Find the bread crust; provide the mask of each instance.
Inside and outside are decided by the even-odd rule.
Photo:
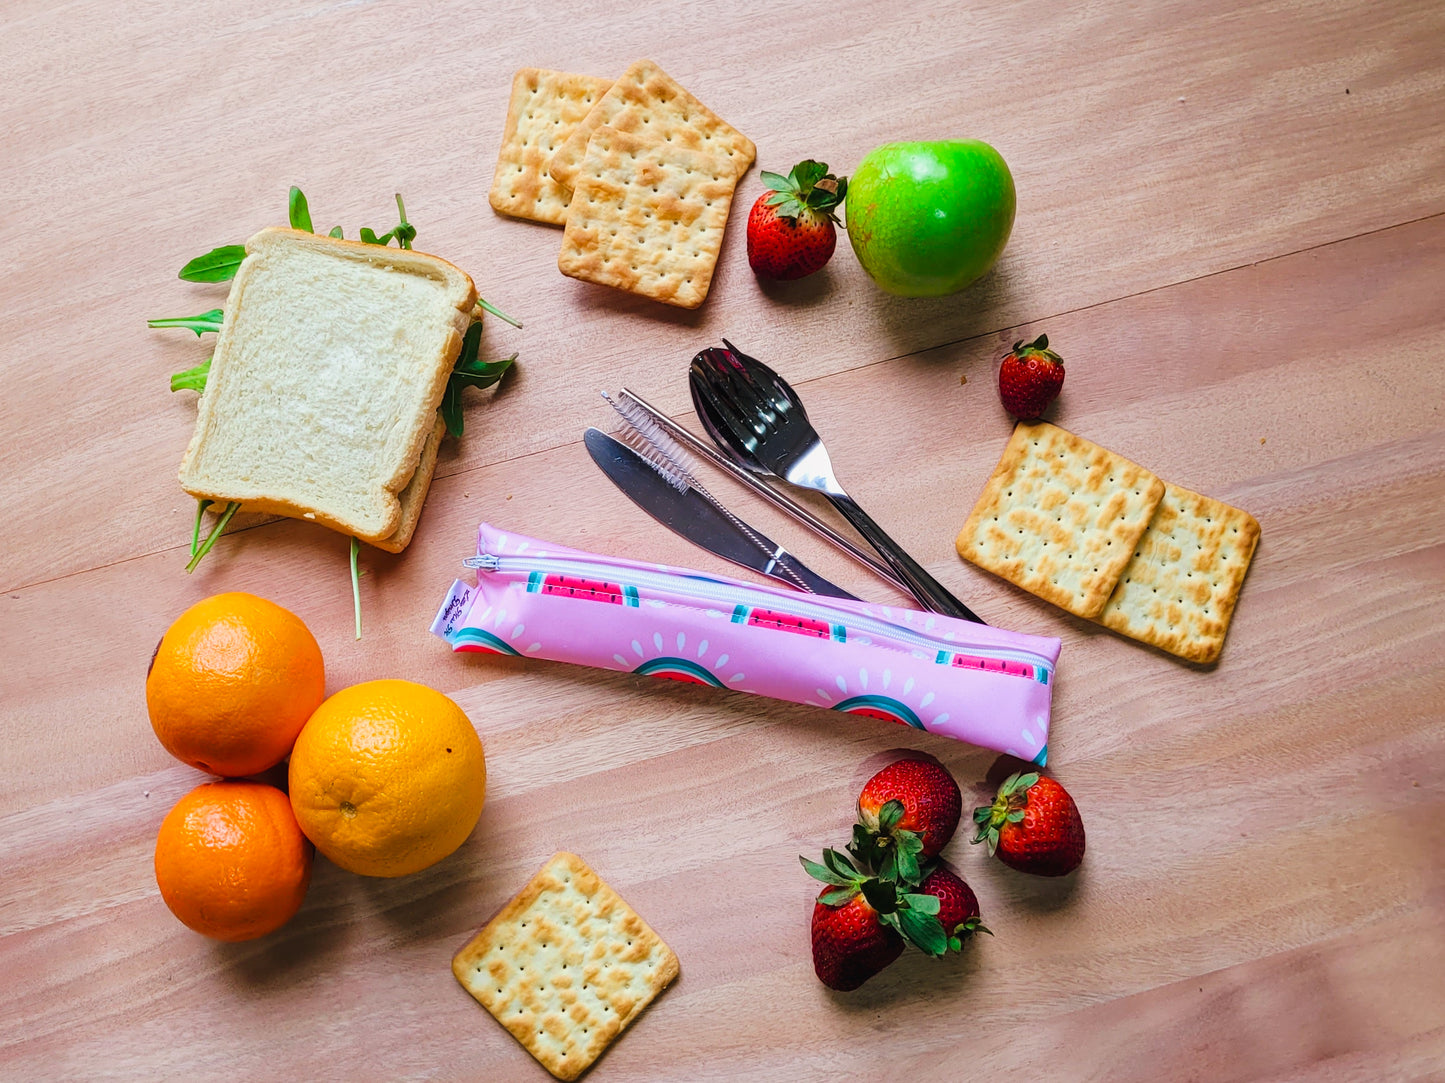
[[[401,513],[400,521],[394,533],[382,539],[368,543],[387,552],[400,553],[408,546],[413,536],[433,478],[441,442],[446,432],[445,421],[438,415],[435,423],[423,446],[418,464],[413,476],[399,494]]]

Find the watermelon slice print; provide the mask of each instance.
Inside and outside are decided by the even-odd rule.
[[[724,687],[724,683],[705,668],[690,660],[673,657],[660,657],[645,662],[632,671],[636,674],[719,688]]]
[[[464,627],[452,635],[453,649],[458,652],[490,653],[509,656],[520,656],[520,652],[492,633],[482,629],[470,627]]]
[[[637,587],[572,576],[534,572],[528,578],[528,593],[540,593],[635,607],[639,605]]]
[[[1008,659],[988,658],[939,650],[936,660],[937,663],[959,668],[967,668],[1024,677],[1044,684],[1048,684],[1048,673],[1046,669],[1024,662]]]
[[[841,642],[846,642],[846,626],[802,617],[787,613],[736,605],[733,612],[732,622],[767,628]]]
[[[858,695],[839,702],[832,709],[838,711],[892,722],[921,730],[925,728],[920,718],[911,708],[899,701],[890,697],[879,695]]]

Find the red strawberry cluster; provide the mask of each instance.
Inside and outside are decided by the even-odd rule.
[[[846,853],[827,848],[822,864],[799,858],[810,875],[828,885],[816,899],[812,921],[812,943],[815,971],[825,986],[842,991],[855,989],[895,960],[909,943],[935,958],[960,949],[972,933],[989,931],[981,924],[977,897],[963,880],[937,862],[937,856],[956,831],[961,816],[962,796],[952,776],[936,761],[900,760],[879,771],[864,787],[858,801],[859,818]]]
[[[907,759],[892,763],[869,779],[858,799],[858,819],[845,852],[825,848],[822,864],[799,857],[808,874],[828,885],[816,899],[811,926],[814,971],[824,984],[841,992],[856,989],[899,957],[908,943],[937,958],[960,950],[974,932],[991,932],[982,925],[977,897],[966,883],[938,860],[939,853],[955,833],[961,817],[962,795],[953,777],[935,761]],[[1084,851],[1084,827],[1072,799],[1057,782],[1034,773],[1014,774],[1003,784],[994,803],[973,812],[979,830],[973,841],[987,843],[989,853],[1020,871],[1049,876],[1063,875],[1078,866]]]

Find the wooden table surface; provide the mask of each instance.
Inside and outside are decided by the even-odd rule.
[[[1445,1079],[1445,185],[1445,7],[1435,0],[1121,3],[727,4],[190,3],[10,0],[0,17],[10,47],[1,70],[0,551],[0,1076],[7,1078],[548,1078],[450,976],[449,957],[558,848],[581,853],[677,950],[683,975],[593,1069],[595,1080],[986,1079],[1015,1068],[1062,1080]],[[1050,767],[1077,797],[1090,832],[1083,870],[1061,883],[1023,878],[956,838],[945,853],[977,890],[994,937],[941,964],[912,953],[854,995],[830,994],[812,975],[807,929],[813,891],[796,858],[846,841],[857,786],[899,746],[938,755],[976,802],[993,753],[879,722],[558,664],[451,654],[426,628],[483,519],[574,546],[731,572],[645,517],[596,473],[579,442],[584,426],[610,422],[598,392],[627,385],[689,425],[685,362],[724,334],[775,365],[798,386],[853,492],[932,572],[992,623],[1063,638]],[[302,522],[240,517],[194,576],[183,573],[193,506],[174,480],[196,408],[166,377],[206,357],[206,343],[143,322],[221,304],[225,288],[178,282],[186,258],[283,220],[288,185],[304,188],[319,226],[385,226],[401,190],[422,247],[455,261],[526,328],[489,323],[485,351],[522,355],[499,393],[468,393],[466,438],[446,444],[416,540],[403,556],[363,552],[364,639],[353,640],[345,537]],[[710,299],[690,314],[559,276],[557,230],[495,216],[486,201],[513,70],[531,65],[610,75],[647,54],[758,143],[760,165],[780,171],[809,155],[847,171],[883,140],[976,136],[997,145],[1015,172],[1020,204],[1013,239],[994,273],[953,298],[897,300],[871,285],[845,243],[825,272],[801,283],[761,287],[747,268],[742,221],[762,187],[756,166],[743,180]],[[202,776],[168,757],[147,725],[142,678],[157,636],[187,604],[224,589],[262,593],[302,615],[323,645],[330,689],[389,675],[430,683],[464,706],[486,744],[490,794],[479,828],[458,853],[424,873],[396,881],[356,878],[320,860],[300,916],[269,939],[229,946],[195,936],[165,910],[150,865],[160,819]],[[1221,663],[1195,668],[1074,619],[958,560],[951,542],[1008,436],[993,380],[1005,344],[1045,332],[1067,358],[1069,378],[1053,419],[1177,482],[1249,509],[1264,531]],[[882,602],[900,597],[726,480],[717,493],[843,585]]]

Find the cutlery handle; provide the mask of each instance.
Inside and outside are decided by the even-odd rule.
[[[907,584],[910,591],[925,608],[938,613],[979,623],[985,623],[945,588],[915,561],[873,521],[850,496],[824,494]]]

